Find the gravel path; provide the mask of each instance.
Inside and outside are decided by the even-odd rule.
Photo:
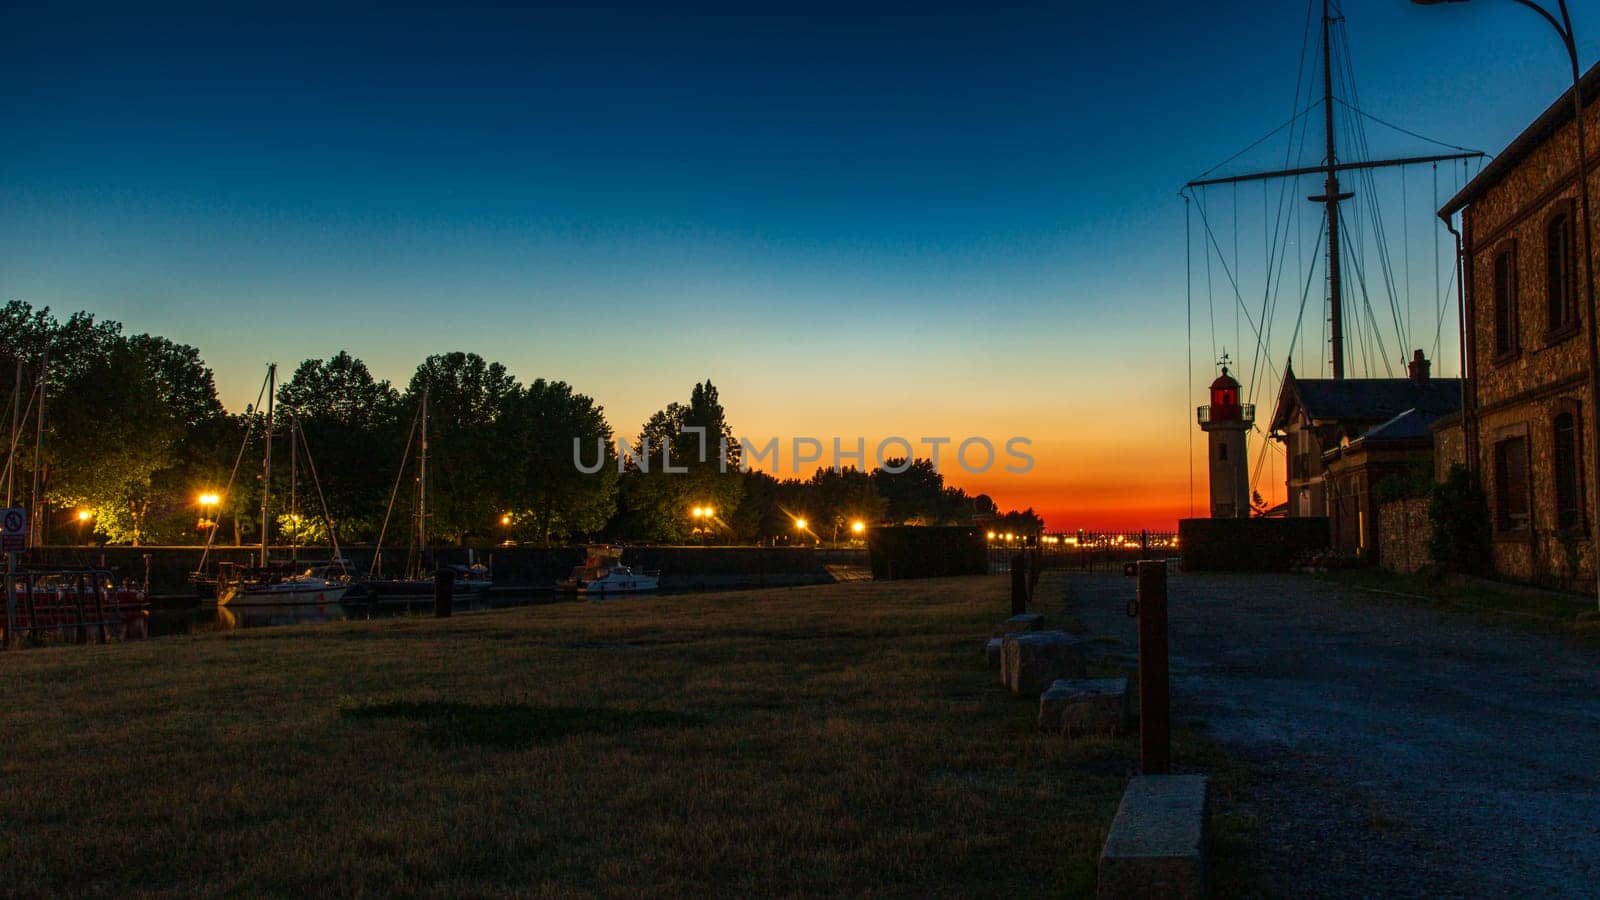
[[[1279,890],[1322,895],[1487,895],[1600,896],[1600,648],[1415,605],[1404,599],[1335,586],[1304,576],[1180,575],[1169,584],[1174,724],[1191,724],[1243,758],[1256,775],[1248,803],[1260,817],[1258,864]],[[1094,632],[1122,639],[1109,653],[1132,655],[1137,634],[1125,611],[1134,580],[1115,576],[1068,576],[1066,608]]]

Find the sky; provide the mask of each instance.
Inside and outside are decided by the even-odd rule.
[[[735,432],[755,440],[949,437],[1031,440],[1032,471],[973,475],[945,464],[949,482],[1044,514],[1052,528],[1164,527],[1204,506],[1203,443],[1192,418],[1217,356],[1258,357],[1245,310],[1262,303],[1276,216],[1280,188],[1209,189],[1185,210],[1180,187],[1286,121],[1294,109],[1307,7],[1296,1],[1227,3],[573,5],[540,9],[400,5],[6,6],[0,56],[0,299],[93,313],[200,348],[230,409],[253,401],[265,366],[350,351],[399,386],[427,354],[465,349],[502,362],[520,379],[563,379],[597,400],[621,435],[707,377],[717,384]],[[1547,24],[1509,0],[1421,7],[1399,0],[1346,0],[1343,27],[1364,113],[1449,144],[1496,153],[1569,84],[1564,53]],[[1383,206],[1408,335],[1438,358],[1437,375],[1459,370],[1437,301],[1452,290],[1430,203],[1461,182],[1452,168],[1374,181]],[[1291,259],[1264,364],[1244,365],[1250,397],[1270,407],[1283,357],[1314,371],[1320,336],[1289,342],[1303,285],[1318,297],[1315,208],[1302,203],[1280,257]],[[1371,124],[1372,153],[1437,152],[1437,146]],[[1600,14],[1579,6],[1575,23],[1583,65],[1600,57]],[[1283,164],[1287,145],[1278,139],[1222,166],[1224,174]],[[1283,498],[1267,452],[1261,493]]]

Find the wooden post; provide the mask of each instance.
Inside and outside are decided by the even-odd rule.
[[[450,617],[453,611],[453,591],[455,576],[455,571],[446,567],[441,567],[436,571],[435,580],[435,617],[445,618]]]
[[[1011,599],[1012,615],[1021,615],[1027,612],[1027,587],[1026,558],[1021,552],[1012,556],[1010,565],[1011,581]]]
[[[1137,599],[1139,646],[1141,773],[1146,774],[1167,774],[1170,769],[1170,717],[1167,585],[1166,562],[1143,560],[1137,564]]]

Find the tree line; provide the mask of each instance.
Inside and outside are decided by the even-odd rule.
[[[737,441],[711,381],[694,385],[685,403],[671,402],[643,423],[634,445],[687,447],[699,440],[690,429],[703,428],[713,448],[719,435],[729,438],[732,456],[725,472],[712,452],[704,463],[690,455],[684,475],[616,465],[614,433],[601,406],[566,382],[538,379],[523,385],[501,364],[464,351],[431,355],[420,363],[403,388],[375,377],[366,364],[343,350],[329,359],[307,359],[280,381],[275,394],[272,541],[321,543],[329,522],[342,542],[404,544],[415,529],[420,401],[428,397],[427,531],[437,543],[562,542],[588,540],[675,542],[833,542],[849,539],[851,524],[982,524],[1021,535],[1041,531],[1043,522],[1030,510],[1001,514],[991,499],[950,486],[928,461],[871,470],[819,468],[808,480],[737,471]],[[213,375],[195,348],[149,334],[126,334],[121,324],[80,311],[61,321],[48,309],[13,300],[0,309],[0,336],[12,360],[0,363],[0,391],[11,451],[0,484],[14,506],[32,505],[47,542],[172,543],[259,543],[265,400],[232,414],[218,400]],[[573,439],[606,447],[606,464],[593,474],[581,473],[573,463]],[[43,432],[35,430],[40,403],[45,409]]]

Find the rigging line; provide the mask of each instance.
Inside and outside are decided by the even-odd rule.
[[[299,438],[299,447],[304,456],[315,487],[334,558],[339,566],[341,573],[349,575],[339,547],[335,526],[328,511],[322,487],[319,480],[311,452],[298,415],[291,418],[291,426]]]
[[[1307,116],[1323,103],[1319,99],[1267,133],[1227,158],[1207,169],[1190,179],[1190,181],[1198,181],[1204,179],[1229,163],[1237,159],[1291,126],[1298,120]]]
[[[233,497],[232,489],[245,451],[248,446],[257,416],[253,414],[247,418],[245,433],[227,482],[223,496],[231,501]],[[220,523],[221,508],[219,504],[217,524],[208,530],[207,540],[200,559],[196,567],[196,572],[203,572],[206,561]],[[272,377],[269,369],[269,374],[264,378],[255,403],[250,409],[253,413],[259,411],[266,392],[268,382]],[[237,526],[237,510],[235,520]]]
[[[1392,263],[1388,250],[1388,242],[1374,173],[1370,170],[1363,170],[1358,180],[1366,189],[1372,209],[1371,228],[1376,247],[1380,271],[1383,277],[1397,339],[1405,343],[1406,338],[1401,325],[1397,298],[1395,292]],[[1347,29],[1341,29],[1343,39],[1340,43],[1340,76],[1348,94],[1359,102],[1358,92]],[[1349,132],[1354,135],[1356,147],[1367,158],[1371,157],[1370,144],[1364,124],[1354,112],[1360,112],[1357,107],[1343,102],[1348,111],[1345,117]],[[1380,327],[1375,317],[1371,316],[1369,307],[1369,318],[1374,331]],[[1357,216],[1358,232],[1362,217]],[[1362,243],[1357,242],[1358,253]]]
[[[1276,314],[1276,291],[1274,283],[1274,257],[1279,259],[1276,282],[1281,285],[1282,265],[1280,250],[1286,253],[1287,241],[1284,224],[1286,206],[1298,224],[1298,203],[1290,203],[1289,199],[1294,193],[1289,189],[1298,187],[1299,179],[1285,179],[1280,185],[1277,214],[1272,228],[1273,240],[1267,244],[1267,276],[1263,294],[1262,321],[1266,322]],[[1301,89],[1306,85],[1307,61],[1311,41],[1313,17],[1316,0],[1307,0],[1302,32],[1302,43],[1291,109],[1298,107],[1301,101]],[[1288,168],[1292,161],[1302,156],[1311,121],[1308,116],[1300,127],[1298,148],[1293,127],[1285,147],[1284,168]],[[1259,357],[1270,356],[1270,346],[1258,338],[1248,377],[1247,393],[1253,397],[1258,383]],[[1266,191],[1263,183],[1263,225],[1266,230]],[[1307,112],[1317,108],[1323,101],[1318,98],[1307,107]],[[1280,248],[1279,239],[1284,243]]]
[[[1211,359],[1215,361],[1218,357],[1217,348],[1215,314],[1214,305],[1214,278],[1211,265],[1211,247],[1208,243],[1205,248],[1206,256],[1206,267],[1208,318],[1210,326],[1211,346]],[[1205,221],[1204,203],[1203,199],[1196,198],[1195,209],[1201,215],[1203,225]],[[1202,188],[1201,198],[1205,195]],[[1209,226],[1207,232],[1209,236]]]
[[[1448,304],[1441,304],[1436,325],[1436,330],[1433,351],[1433,357],[1437,359],[1442,348],[1442,326]],[[1451,266],[1449,279],[1446,285],[1446,297],[1449,293],[1454,287],[1461,268],[1459,259]]]
[[[382,549],[387,529],[398,494],[398,489],[405,473],[412,445],[416,437],[422,408],[419,403],[408,433],[407,442],[404,449],[389,502],[374,549],[374,554],[368,577],[376,578],[381,575],[380,568]]]
[[[1355,114],[1398,132],[1438,146],[1466,153],[1483,153],[1480,149],[1450,144],[1407,129],[1365,111],[1339,97],[1335,97],[1336,103],[1347,108]]]
[[[1443,231],[1445,224],[1435,219],[1434,224],[1434,306],[1441,320],[1445,315],[1445,296],[1440,291],[1440,277],[1438,277],[1438,232]],[[1438,209],[1438,163],[1434,162],[1434,204],[1431,208]]]
[[[1238,251],[1239,234],[1238,223],[1238,213],[1237,182],[1232,187],[1232,199],[1233,255],[1235,267],[1242,267],[1242,260]],[[1242,355],[1242,346],[1239,308],[1244,304],[1240,303],[1235,305],[1235,347]]]
[[[1404,286],[1406,301],[1406,321],[1408,335],[1415,333],[1412,315],[1413,307],[1411,292],[1411,259],[1409,251],[1409,208],[1405,167],[1400,167],[1402,207],[1402,223]],[[1412,342],[1406,341],[1407,348]]]
[[[30,392],[29,399],[18,419],[19,425],[13,432],[11,438],[11,445],[4,470],[0,475],[0,481],[6,480],[11,474],[15,466],[18,444],[25,427],[21,423],[27,422],[32,412],[34,401],[38,396],[43,382],[39,381]]]
[[[1196,204],[1201,217],[1202,224],[1210,244],[1216,248],[1218,260],[1234,291],[1235,300],[1242,308],[1243,300],[1238,288],[1238,284],[1231,270],[1228,266],[1222,250],[1212,229],[1205,211],[1203,204]],[[1244,309],[1244,317],[1246,322],[1251,325],[1255,338],[1259,341],[1261,337],[1261,331],[1256,324],[1248,309]],[[1269,361],[1268,366],[1269,375],[1276,379],[1276,374]]]
[[[1308,301],[1310,290],[1316,274],[1315,268],[1305,280],[1299,313],[1296,320],[1296,327],[1290,342],[1291,347],[1299,336],[1303,323],[1304,311]],[[1313,248],[1313,253],[1320,253],[1323,245],[1323,239],[1326,233],[1326,225],[1324,221],[1319,227],[1315,244]]]
[[[1352,266],[1357,276],[1357,282],[1362,294],[1363,302],[1368,319],[1372,326],[1371,338],[1384,364],[1385,371],[1388,376],[1393,377],[1392,364],[1388,356],[1388,352],[1370,302],[1370,296],[1365,277],[1365,271],[1358,257],[1352,257]],[[1364,360],[1370,378],[1374,370],[1365,354],[1368,348],[1364,346]]]
[[[1192,319],[1193,314],[1192,289],[1192,252],[1190,200],[1187,195],[1180,194],[1184,201],[1185,225],[1185,255],[1186,269],[1185,288],[1186,310],[1186,361],[1187,383],[1184,407],[1187,421],[1187,406],[1194,396],[1193,384]],[[1190,518],[1194,518],[1194,427],[1190,425],[1185,429],[1188,436],[1189,511]]]

